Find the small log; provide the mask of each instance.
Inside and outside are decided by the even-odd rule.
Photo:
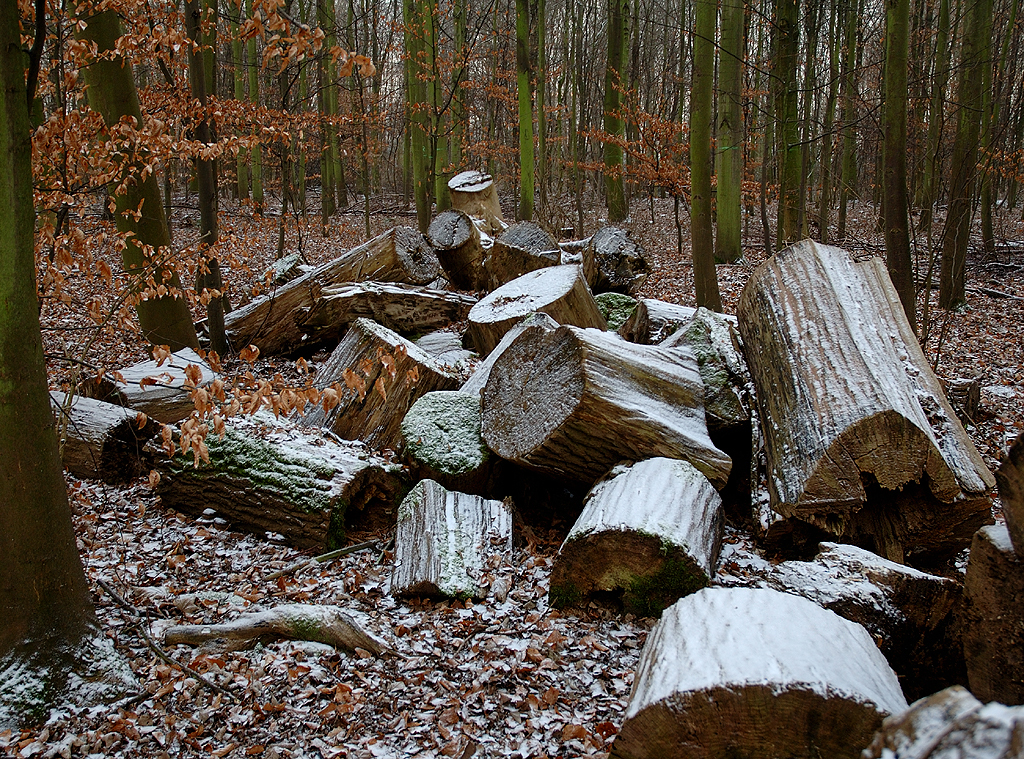
[[[963,687],[956,685],[917,701],[904,712],[886,717],[870,745],[862,754],[863,759],[1009,759],[1021,756],[1024,733],[1024,708],[1006,706],[999,703],[984,704]]]
[[[407,411],[420,396],[435,390],[455,390],[461,382],[459,378],[414,344],[390,330],[368,319],[357,319],[317,374],[313,384],[322,391],[336,384],[342,385],[338,405],[328,410],[318,407],[306,415],[302,422],[305,426],[325,428],[344,439],[364,441],[372,450],[396,449],[401,441],[400,425]]]
[[[596,274],[593,288],[595,293],[611,291],[632,295],[636,294],[649,275],[651,270],[642,247],[635,241],[627,230],[614,227],[604,227],[596,232],[590,239],[590,251],[585,256],[592,257],[596,265]]]
[[[495,185],[490,175],[475,171],[467,171],[454,176],[448,183],[452,208],[464,212],[472,218],[484,220],[485,224],[484,231],[491,236],[498,235],[508,226],[503,217]]]
[[[231,344],[239,349],[253,343],[265,356],[291,352],[304,347],[304,321],[318,299],[326,289],[342,283],[371,281],[426,285],[438,277],[440,269],[436,256],[421,233],[408,227],[394,227],[386,232],[272,291],[233,311],[225,317],[225,328]]]
[[[320,642],[347,652],[355,652],[360,649],[376,656],[382,655],[387,649],[383,641],[368,632],[357,620],[356,616],[337,606],[304,604],[295,603],[278,606],[268,610],[242,614],[234,620],[219,624],[170,626],[164,633],[164,644],[169,645],[181,644],[195,646],[217,642],[232,651],[248,647],[262,641],[267,642],[282,638]]]
[[[556,266],[528,273],[497,289],[484,298],[470,310],[468,336],[473,345],[482,356],[489,354],[509,329],[526,316],[537,311],[546,313],[559,323],[583,327],[593,327],[604,330],[607,325],[578,267],[572,266]]]
[[[991,519],[988,491],[995,482],[955,415],[913,334],[882,259],[857,260],[842,249],[806,241],[786,248],[756,270],[744,288],[739,305],[739,325],[754,382],[765,438],[771,508],[785,520],[794,520],[842,542],[858,543],[893,561],[942,562],[964,548],[977,528]],[[782,535],[785,523],[773,526]]]
[[[686,597],[667,609],[644,645],[622,728],[612,748],[611,756],[626,759],[653,757],[706,758],[740,756],[752,759],[776,759],[780,757],[855,759],[888,714],[903,712],[907,705],[896,677],[864,629],[805,599],[771,590],[708,588]]]
[[[588,285],[592,288],[597,283],[599,274],[590,238],[559,243],[561,254],[561,265],[573,264],[581,267]]]
[[[634,313],[639,303],[637,299],[631,296],[612,292],[605,292],[595,296],[595,300],[606,320],[609,330],[617,332],[622,326]]]
[[[59,430],[65,430],[62,446],[62,459],[65,468],[78,478],[95,478],[111,484],[125,483],[149,471],[152,458],[145,448],[146,442],[159,432],[159,423],[143,414],[117,405],[79,396],[71,398],[59,391],[51,391],[50,397]]]
[[[457,288],[465,290],[479,290],[487,287],[487,276],[483,265],[484,252],[479,229],[467,214],[459,210],[449,209],[438,214],[430,224],[427,234],[427,239],[435,250],[440,264],[450,282]]]
[[[432,356],[441,364],[454,373],[466,378],[471,374],[473,361],[478,356],[473,351],[463,348],[461,334],[452,328],[448,328],[428,333],[414,341],[417,346]]]
[[[472,374],[459,391],[480,397],[487,382],[491,369],[498,358],[504,351],[526,329],[532,327],[538,327],[548,331],[553,331],[560,325],[544,312],[536,312],[525,317],[518,322],[505,333],[498,344],[476,367]]]
[[[996,473],[1002,510],[1013,547],[1017,556],[1024,557],[1024,434],[1017,438],[1000,468]]]
[[[191,394],[194,386],[185,373],[190,364],[199,370],[199,379],[195,386],[205,387],[219,377],[194,350],[186,348],[173,354],[161,363],[154,360],[143,362],[120,370],[117,376],[106,375],[98,379],[89,379],[82,382],[78,390],[82,396],[114,404],[145,414],[149,417],[165,424],[174,424],[188,417],[195,408]]]
[[[721,498],[704,475],[685,461],[654,457],[629,466],[617,466],[588,493],[583,510],[560,549],[551,572],[549,599],[553,608],[576,607],[595,599],[619,602],[625,611],[642,616],[658,616],[669,604],[707,585],[714,574],[722,539],[723,519]]]
[[[691,322],[696,312],[693,307],[671,304],[657,299],[640,299],[636,308],[621,326],[618,331],[623,338],[630,342],[644,345],[661,343],[678,330]]]
[[[432,480],[422,480],[413,489],[400,506],[395,541],[395,564],[391,582],[391,593],[395,595],[442,596],[457,598],[484,598],[495,573],[508,558],[512,548],[512,514],[502,502],[447,490]]]
[[[968,601],[963,630],[963,643],[970,689],[980,699],[1014,705],[1024,704],[1024,560],[1014,552],[1008,530],[1001,524],[981,528],[973,538],[965,580],[965,593]]]
[[[561,252],[556,241],[538,225],[532,222],[523,221],[512,225],[496,238],[484,262],[489,289],[495,289],[529,272],[561,264]]]
[[[981,384],[979,378],[958,378],[948,379],[940,378],[943,389],[950,403],[956,412],[958,417],[964,425],[969,425],[976,419],[980,408]]]
[[[633,345],[603,331],[564,326],[550,332],[540,327],[527,328],[495,361],[483,393],[483,436],[491,450],[510,461],[591,484],[620,461],[661,456],[689,461],[721,490],[731,470],[731,459],[716,447],[708,436],[703,406],[703,388],[694,357],[685,350]]]
[[[303,263],[300,253],[292,253],[278,260],[264,273],[264,280],[268,283],[279,286],[283,285],[311,271],[314,267]]]

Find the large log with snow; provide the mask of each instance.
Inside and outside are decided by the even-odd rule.
[[[578,267],[569,265],[544,268],[524,275],[500,287],[481,300],[469,312],[468,337],[480,354],[486,357],[511,327],[531,313],[544,312],[561,324],[606,329],[606,322]]]
[[[667,609],[643,648],[623,726],[613,745],[611,756],[626,759],[646,757],[708,758],[738,756],[750,759],[807,758],[855,759],[888,714],[903,712],[907,705],[897,679],[865,630],[805,599],[771,590],[708,588],[686,597]]]
[[[556,241],[536,223],[523,221],[511,226],[496,238],[483,263],[487,276],[489,289],[495,289],[529,272],[544,268],[561,265],[561,251]]]
[[[1024,435],[1020,435],[1011,448],[1006,459],[996,473],[1002,510],[1013,547],[1018,556],[1024,557]]]
[[[722,499],[706,477],[686,461],[658,457],[615,468],[588,493],[583,510],[558,552],[551,573],[549,600],[554,608],[584,605],[595,598],[611,600],[628,612],[644,616],[656,616],[681,597],[707,586],[714,574],[722,539],[723,520]]]
[[[309,312],[325,290],[342,283],[373,281],[426,285],[439,277],[440,269],[436,255],[421,233],[408,227],[395,227],[357,247],[233,311],[225,317],[225,328],[231,344],[238,350],[253,343],[266,355],[291,352],[304,347],[304,322]]]
[[[678,305],[655,299],[640,299],[635,309],[619,328],[619,334],[628,341],[640,344],[660,344],[678,330],[691,322],[696,312],[693,307]]]
[[[523,331],[531,327],[538,327],[548,331],[552,331],[558,328],[559,324],[544,312],[534,312],[520,320],[505,333],[495,348],[489,352],[485,358],[477,364],[473,372],[460,389],[461,392],[470,394],[479,398],[482,394],[494,364],[507,347],[513,343]]]
[[[501,354],[492,367],[483,394],[483,437],[493,452],[517,463],[564,476],[582,482],[593,483],[619,461],[662,456],[690,461],[718,490],[727,482],[732,460],[715,446],[708,435],[703,406],[703,388],[694,357],[685,350],[633,345],[601,330],[563,326],[551,332],[541,327],[529,327]]]
[[[316,375],[314,385],[322,391],[321,397],[338,401],[333,407],[327,400],[304,417],[303,425],[324,428],[344,439],[364,441],[373,450],[396,449],[401,442],[400,425],[407,411],[419,397],[431,391],[457,389],[462,380],[433,357],[396,333],[368,319],[357,319]]]
[[[739,325],[756,391],[765,437],[771,509],[781,518],[769,528],[767,539],[793,529],[793,520],[844,542],[861,544],[894,561],[940,562],[966,547],[975,530],[991,518],[988,491],[995,481],[956,417],[915,338],[881,258],[858,260],[846,251],[807,240],[783,250],[756,270],[742,292],[738,311]]]
[[[459,598],[484,598],[490,585],[509,558],[512,546],[512,514],[502,502],[448,490],[430,479],[420,481],[404,499],[399,509],[395,543],[395,563],[391,581],[391,593],[395,595],[440,596]]]
[[[592,259],[596,270],[593,285],[594,292],[611,291],[634,295],[646,280],[651,271],[643,249],[627,230],[615,227],[603,227],[590,238],[588,250],[584,255],[584,260]]]
[[[479,229],[472,219],[464,212],[452,208],[438,214],[432,221],[428,229],[427,238],[435,251],[441,266],[450,282],[457,288],[467,290],[480,290],[488,286],[484,264],[484,250]]]
[[[484,221],[484,231],[492,237],[499,234],[508,226],[504,219],[493,180],[490,175],[476,171],[467,171],[454,176],[448,183],[452,208],[464,212],[470,217]]]

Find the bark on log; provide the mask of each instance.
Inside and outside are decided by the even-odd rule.
[[[265,356],[293,351],[303,346],[303,323],[308,313],[327,288],[347,282],[381,281],[425,285],[436,279],[441,271],[436,256],[421,233],[408,227],[395,227],[263,296],[233,311],[225,317],[225,326],[230,343],[238,350],[254,343]]]
[[[739,756],[757,759],[833,757],[855,759],[888,714],[902,712],[907,706],[896,677],[864,629],[805,599],[770,590],[709,588],[688,596],[667,609],[643,648],[622,730],[613,744],[611,756],[623,758],[657,757],[702,758]]]
[[[499,288],[484,298],[469,311],[468,337],[481,356],[488,355],[512,326],[530,314],[538,311],[546,313],[558,323],[604,330],[607,324],[578,267],[572,266],[556,266],[528,273]]]
[[[368,319],[357,319],[327,361],[317,373],[314,384],[321,390],[340,384],[338,405],[326,412],[321,406],[306,414],[302,423],[309,427],[322,427],[345,439],[363,441],[373,450],[396,449],[401,441],[400,427],[402,419],[415,401],[429,391],[457,389],[461,380],[420,348],[394,332]]]
[[[996,473],[1002,510],[1013,547],[1017,556],[1024,557],[1024,435],[1020,435],[1011,448],[1006,459]]]
[[[361,649],[379,657],[388,648],[380,639],[368,632],[352,613],[334,605],[285,604],[268,610],[243,614],[231,621],[219,624],[170,626],[164,633],[164,643],[168,645],[181,644],[195,646],[216,643],[230,650],[246,648],[260,641],[270,641],[282,638],[320,642],[348,652]]]
[[[723,521],[722,500],[705,476],[685,461],[658,457],[627,466],[616,466],[588,494],[583,511],[558,552],[551,574],[549,600],[554,608],[577,607],[593,600],[607,601],[639,616],[659,616],[664,609],[680,598],[708,585],[714,575],[722,540]]]
[[[965,615],[963,642],[970,690],[980,699],[1014,705],[1024,704],[1024,560],[1014,552],[1008,531],[1004,525],[990,525],[977,532],[972,543],[965,581],[965,591],[968,603]]]
[[[414,341],[417,346],[436,359],[436,361],[461,378],[467,379],[472,372],[473,359],[477,358],[477,354],[463,347],[461,334],[452,328],[448,328],[428,333]]]
[[[556,241],[538,225],[532,222],[522,221],[511,226],[496,238],[483,263],[486,272],[488,288],[494,290],[529,272],[561,264],[561,252]]]
[[[82,382],[78,392],[85,397],[107,402],[144,413],[149,417],[165,424],[174,424],[189,416],[195,407],[191,397],[192,385],[186,374],[187,366],[192,365],[198,368],[200,377],[196,386],[205,387],[219,377],[193,349],[186,348],[174,353],[161,364],[154,360],[143,362],[121,370],[118,377],[107,375],[99,379],[89,379]]]
[[[311,271],[315,268],[302,262],[302,257],[297,253],[292,253],[275,262],[264,274],[264,281],[274,285],[281,286]]]
[[[983,704],[962,686],[953,686],[912,704],[906,711],[886,718],[871,744],[862,754],[862,759],[1018,759],[1024,750],[1024,708],[1007,706],[997,703]]]
[[[484,598],[490,585],[508,559],[512,548],[512,514],[502,502],[446,490],[433,480],[423,480],[413,488],[400,507],[395,542],[395,564],[391,582],[391,593],[395,595],[440,596],[459,598]]]
[[[485,224],[485,231],[492,237],[499,234],[508,226],[503,217],[494,182],[490,175],[474,171],[467,171],[454,176],[448,184],[453,209],[462,211],[472,218],[484,220]]]
[[[894,561],[941,562],[965,547],[976,529],[991,519],[988,492],[995,481],[957,419],[911,330],[881,258],[858,261],[844,250],[806,240],[780,252],[756,270],[742,292],[739,308],[739,324],[763,422],[771,508],[784,519],[769,528],[768,540],[794,526],[784,520],[799,521],[843,542],[859,543]]]
[[[627,230],[614,227],[603,227],[590,238],[589,252],[585,254],[585,259],[590,256],[596,264],[596,274],[593,286],[594,292],[614,291],[634,296],[650,274],[651,269],[646,259],[646,255],[639,243],[635,241]]]
[[[964,425],[969,425],[976,419],[980,408],[980,396],[981,384],[979,378],[960,378],[948,379],[940,378],[943,389],[958,417]]]
[[[464,290],[480,290],[487,287],[487,277],[483,264],[485,252],[482,243],[479,229],[473,221],[466,213],[451,208],[437,215],[430,224],[427,234],[427,239],[434,248],[441,266],[450,282],[457,288]]]
[[[145,443],[159,432],[159,426],[156,421],[131,409],[76,395],[68,407],[68,396],[58,391],[51,391],[50,396],[58,430],[66,430],[62,445],[62,459],[65,468],[79,478],[95,478],[114,484],[127,482],[149,471],[153,457],[145,450]]]
[[[600,330],[563,326],[551,332],[537,326],[526,329],[493,364],[483,395],[483,436],[490,449],[507,460],[591,484],[621,461],[663,456],[689,461],[721,490],[731,469],[731,459],[714,445],[708,435],[703,406],[703,388],[694,357],[685,350],[633,345]]]
[[[661,343],[682,327],[690,323],[697,310],[691,307],[672,304],[657,299],[640,299],[636,308],[619,329],[619,333],[626,341],[644,345]]]
[[[513,326],[504,334],[499,342],[476,367],[472,374],[460,389],[461,392],[471,394],[479,398],[482,394],[490,374],[491,369],[498,358],[515,340],[526,329],[532,327],[542,328],[546,331],[552,331],[558,328],[558,323],[544,312],[536,312],[523,318]]]
[[[600,277],[591,242],[591,237],[587,239],[567,242],[559,242],[561,265],[576,265],[581,267],[588,285],[592,290]]]
[[[343,544],[346,526],[356,521],[375,521],[369,512],[384,512],[393,516],[407,485],[400,468],[370,455],[362,444],[342,444],[296,429],[294,425],[262,413],[252,420],[236,419],[222,440],[212,433],[206,440],[211,461],[194,467],[192,457],[157,458],[157,465],[161,478],[155,490],[166,507],[197,516],[211,509],[238,529],[264,535],[267,531],[281,534],[292,546],[332,549]]]

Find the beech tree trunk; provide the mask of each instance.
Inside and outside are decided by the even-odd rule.
[[[527,221],[521,221],[511,226],[495,239],[494,243],[484,261],[484,268],[486,272],[490,289],[495,289],[529,272],[542,268],[561,265],[561,250],[555,240],[537,224]]]
[[[508,225],[504,219],[493,180],[489,174],[475,171],[467,171],[454,176],[448,183],[452,208],[464,212],[473,219],[481,219],[484,223],[484,231],[492,237],[501,233]]]
[[[484,253],[479,229],[472,219],[463,211],[450,209],[437,215],[431,223],[427,233],[427,239],[435,251],[441,266],[449,280],[456,288],[466,290],[476,290],[485,289],[487,282],[486,273],[483,267]]]
[[[668,303],[661,300],[642,298],[636,308],[619,329],[619,334],[627,341],[643,345],[659,344],[671,336],[681,327],[689,325],[697,311],[692,307]]]
[[[595,293],[609,291],[635,295],[641,286],[645,282],[651,271],[645,252],[639,243],[633,239],[628,230],[616,227],[603,227],[589,239],[589,254],[585,254],[584,261],[589,256],[593,258],[597,268],[596,280],[591,284]]]

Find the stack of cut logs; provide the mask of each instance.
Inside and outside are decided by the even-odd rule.
[[[905,692],[917,697],[964,682],[983,700],[1024,701],[1023,612],[1024,479],[1019,445],[1000,478],[1009,527],[990,527],[992,478],[914,338],[882,261],[806,241],[780,252],[752,273],[734,317],[636,296],[649,270],[642,251],[626,230],[605,228],[587,240],[559,243],[535,223],[505,224],[490,177],[470,172],[451,180],[452,208],[434,218],[427,235],[399,226],[323,265],[279,279],[273,291],[228,315],[226,331],[235,347],[254,345],[265,355],[308,355],[330,348],[313,381],[322,403],[296,420],[256,417],[207,438],[209,464],[156,456],[164,504],[196,514],[211,509],[239,527],[277,533],[297,545],[332,547],[361,519],[396,531],[392,593],[505,599],[511,574],[513,516],[544,511],[544,488],[585,494],[569,516],[576,520],[553,564],[548,602],[569,611],[597,603],[638,615],[662,617],[645,647],[614,756],[858,756],[887,716],[906,709]],[[214,380],[213,372],[183,372],[200,358],[178,354],[169,365],[137,367],[116,382],[86,384],[81,392],[132,408],[110,415],[109,441],[81,417],[91,406],[61,404],[86,442],[67,446],[68,466],[95,477],[107,452],[122,457],[153,430],[124,423],[138,412],[169,425],[189,415],[194,387]],[[730,580],[719,568],[725,522],[781,562]],[[963,720],[968,709],[959,690],[914,706],[929,712],[888,720],[875,745],[885,751],[920,719]],[[972,543],[966,585],[920,570],[941,568]],[[1003,722],[1020,729],[1015,711]]]

